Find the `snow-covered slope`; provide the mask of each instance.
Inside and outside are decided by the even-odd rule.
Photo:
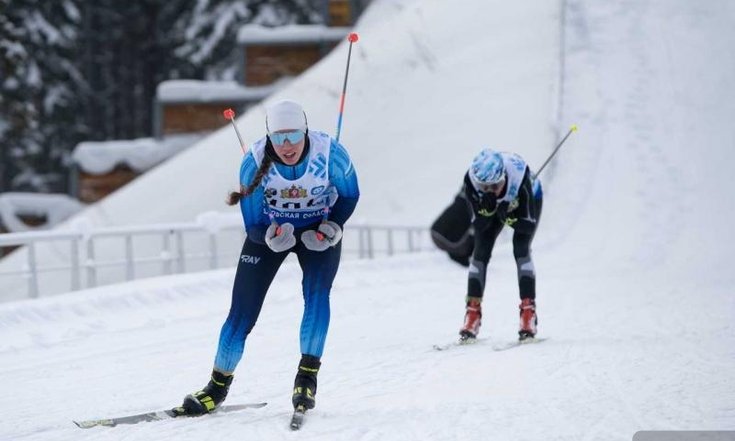
[[[172,407],[208,381],[220,327],[229,306],[230,271],[165,278],[0,306],[0,387],[10,399],[1,404],[0,440],[33,440],[264,439],[497,440],[630,440],[637,430],[732,429],[734,421],[732,302],[728,288],[699,290],[660,286],[601,276],[568,278],[548,273],[550,254],[542,254],[544,278],[539,298],[541,334],[549,339],[539,344],[497,352],[492,349],[516,339],[517,309],[515,270],[508,248],[498,253],[485,308],[481,343],[437,353],[431,346],[452,342],[462,321],[465,272],[436,253],[381,260],[345,262],[333,289],[330,333],[320,375],[318,405],[297,437],[288,430],[291,388],[299,358],[298,331],[301,312],[300,272],[296,263],[284,266],[272,287],[259,322],[250,337],[227,402],[268,401],[267,408],[187,421],[172,421],[81,431],[70,420],[105,417]]]
[[[567,12],[566,78],[563,99],[563,120],[578,122],[583,130],[544,179],[551,180],[552,202],[544,206],[547,225],[543,236],[558,238],[559,254],[605,272],[624,275],[629,271],[641,269],[685,275],[704,284],[729,278],[735,240],[729,231],[735,217],[735,199],[730,194],[732,187],[731,166],[735,161],[735,127],[731,122],[735,114],[735,53],[731,49],[735,39],[732,25],[735,14],[735,4],[723,0],[696,4],[684,0],[672,1],[614,2],[607,5],[570,0]]]
[[[493,347],[514,339],[517,323],[516,269],[506,236],[493,255],[484,306],[483,343],[438,353],[431,345],[452,342],[461,323],[466,272],[439,253],[408,255],[385,260],[344,262],[334,286],[332,324],[320,376],[318,406],[298,436],[287,430],[291,386],[299,356],[300,270],[290,262],[280,270],[238,369],[229,402],[269,401],[267,408],[226,416],[81,431],[69,421],[171,407],[207,380],[216,348],[217,336],[229,304],[231,270],[142,281],[51,298],[0,305],[0,387],[4,392],[0,439],[47,440],[77,439],[134,440],[169,438],[451,440],[630,440],[637,430],[732,430],[735,426],[735,305],[730,226],[735,219],[730,166],[735,158],[735,52],[735,5],[726,0],[692,2],[683,0],[523,2],[466,1],[467,12],[446,1],[378,1],[364,22],[344,130],[363,178],[364,205],[359,215],[382,221],[429,222],[457,188],[459,176],[474,152],[484,145],[506,146],[539,165],[552,146],[552,134],[574,122],[581,126],[543,176],[545,187],[544,215],[534,246],[538,276],[539,328],[547,342],[498,352]],[[334,55],[292,84],[310,102],[323,95],[314,125],[329,127],[338,89],[342,56]],[[218,171],[230,175],[239,156],[232,135],[225,131],[212,137],[211,148],[235,150]],[[145,179],[159,185],[179,175],[166,166]],[[239,122],[248,134],[260,127],[262,117],[247,115]],[[114,198],[135,208],[132,187]],[[205,146],[181,155],[203,162]],[[525,41],[536,31],[545,36],[535,45]],[[558,53],[565,54],[561,76],[555,67]],[[381,41],[376,50],[367,50],[370,39]],[[556,46],[563,28],[565,46]],[[553,89],[562,92],[558,107]],[[461,76],[467,82],[442,80]],[[393,178],[392,169],[406,174]]]

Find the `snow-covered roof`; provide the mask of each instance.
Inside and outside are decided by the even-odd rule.
[[[52,228],[81,210],[84,206],[79,201],[64,194],[45,194],[29,193],[9,192],[0,194],[0,221],[9,232],[17,232]],[[21,216],[28,216],[45,217],[47,222],[39,226],[29,226],[20,219]]]
[[[211,81],[189,80],[168,80],[160,83],[157,88],[157,100],[161,103],[195,102],[199,103],[222,102],[237,102],[248,101],[255,102],[260,101],[268,96],[276,90],[284,86],[289,81],[280,81],[267,86],[253,87],[247,87],[234,81]]]
[[[142,172],[173,156],[193,144],[205,135],[198,133],[197,134],[175,135],[169,135],[162,139],[148,138],[142,138],[131,140],[119,140],[99,142],[82,142],[77,145],[72,154],[72,159],[83,171],[94,174],[102,174],[110,172],[118,165],[126,165],[136,172]]]
[[[307,43],[335,42],[347,37],[351,29],[348,27],[330,27],[323,25],[289,25],[277,27],[267,27],[255,24],[249,24],[241,27],[238,32],[237,40],[239,44],[275,44],[296,42]]]

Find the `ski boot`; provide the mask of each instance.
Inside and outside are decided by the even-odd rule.
[[[534,299],[527,298],[522,300],[521,304],[519,305],[520,313],[519,340],[521,342],[528,339],[533,339],[537,332],[537,319],[535,303]]]
[[[186,396],[183,403],[179,409],[183,408],[185,415],[202,415],[213,411],[225,400],[230,386],[233,380],[233,374],[229,375],[213,370],[209,383],[201,390]]]
[[[463,325],[460,331],[460,343],[465,342],[469,343],[474,341],[479,333],[479,329],[481,325],[481,318],[482,314],[481,309],[481,299],[479,298],[468,297],[465,316]]]
[[[295,379],[292,400],[294,409],[302,408],[304,410],[315,408],[315,397],[317,389],[317,375],[321,364],[319,358],[314,356],[304,354],[301,359]]]

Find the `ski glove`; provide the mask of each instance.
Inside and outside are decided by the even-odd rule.
[[[267,228],[265,235],[265,241],[268,247],[273,251],[278,253],[286,251],[292,248],[296,243],[296,238],[294,235],[294,226],[290,223],[285,223],[280,226],[274,223]]]
[[[323,251],[332,246],[336,245],[341,239],[343,234],[342,230],[338,224],[332,221],[327,221],[320,224],[317,230],[308,230],[301,234],[301,240],[305,247],[313,251]]]
[[[473,192],[473,206],[478,215],[485,217],[489,217],[493,215],[497,208],[497,199],[495,195],[491,193],[487,193]]]
[[[509,225],[507,222],[508,220],[508,202],[504,202],[498,205],[494,215],[499,223]],[[511,223],[513,222],[515,221],[511,221]]]

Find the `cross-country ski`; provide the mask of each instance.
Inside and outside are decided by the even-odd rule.
[[[118,425],[133,424],[144,422],[158,421],[166,419],[179,418],[190,418],[198,415],[188,415],[182,407],[171,409],[124,416],[118,417],[77,421],[72,421],[79,427],[85,429],[101,426],[108,427],[114,427]],[[214,413],[220,414],[250,409],[256,409],[266,406],[267,402],[253,403],[225,405],[218,408]]]

